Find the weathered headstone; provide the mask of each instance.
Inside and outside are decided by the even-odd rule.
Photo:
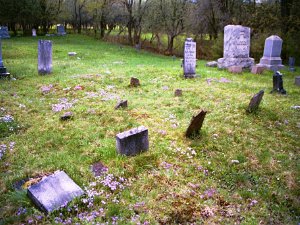
[[[251,100],[247,109],[247,112],[251,112],[249,113],[253,112],[257,110],[262,99],[264,94],[264,92],[262,89],[261,91],[253,96]]]
[[[75,52],[68,52],[68,56],[76,56],[78,54]]]
[[[8,31],[8,27],[4,26],[1,27],[0,25],[0,38],[4,39],[9,38],[10,38],[10,36]]]
[[[195,136],[199,135],[201,128],[203,124],[204,119],[206,115],[207,111],[202,110],[202,111],[195,116],[194,115],[187,130],[185,135],[190,138],[194,136]]]
[[[286,90],[283,87],[283,80],[282,76],[283,77],[282,73],[281,73],[278,71],[274,73],[273,78],[273,91],[272,89],[271,93],[276,92],[280,93],[281,94],[286,94]]]
[[[273,35],[272,35],[265,40],[264,51],[263,56],[260,60],[259,66],[263,66],[268,69],[271,70],[275,71],[274,72],[283,68],[281,56],[282,44],[283,41],[282,40],[279,36]]]
[[[295,85],[300,86],[300,76],[296,76],[298,77],[295,77]]]
[[[65,112],[60,118],[60,120],[64,121],[69,120],[73,118],[73,113],[71,112]]]
[[[63,171],[56,171],[55,173],[49,176],[45,177],[39,182],[33,185],[28,188],[27,193],[29,197],[39,209],[47,213],[51,212],[65,205],[76,197],[80,196],[85,192]]]
[[[140,86],[140,82],[138,78],[132,77],[131,76],[130,85],[132,87],[136,87]]]
[[[115,109],[123,108],[127,108],[128,107],[128,103],[127,100],[121,100],[120,103],[119,101],[115,107]]]
[[[101,162],[98,162],[94,163],[91,167],[91,169],[95,177],[100,176],[108,171],[108,167],[107,167]]]
[[[63,25],[59,25],[58,23],[57,28],[57,35],[62,35],[60,36],[66,35],[65,29]]]
[[[192,38],[187,38],[185,42],[184,49],[184,56],[183,63],[184,77],[187,78],[192,78],[196,77],[196,42],[194,42]]]
[[[38,73],[41,74],[48,74],[52,72],[52,42],[49,40],[39,40],[38,43]]]
[[[228,66],[228,71],[231,73],[242,73],[243,71],[243,67],[241,66],[230,66],[229,68]]]
[[[250,49],[250,29],[251,28],[238,25],[227,25],[224,29],[224,41],[223,58],[218,59],[218,68],[222,69],[227,68],[233,66],[240,66],[244,68],[250,68],[253,64],[254,66],[254,59],[249,57]]]
[[[295,66],[295,58],[293,57],[289,57],[289,71],[294,72],[296,71]]]
[[[148,130],[145,126],[140,126],[140,127],[132,129],[128,131],[123,132],[116,135],[116,145],[118,153],[124,155],[128,156],[132,156],[148,150],[149,148],[148,134]]]
[[[32,36],[35,37],[37,36],[36,31],[37,30],[33,28],[32,31]]]
[[[206,65],[206,67],[217,67],[218,63],[215,61],[210,61],[212,62],[207,62]]]
[[[6,67],[4,67],[2,56],[2,41],[0,37],[0,78],[9,77],[10,77],[10,73],[8,73]]]
[[[256,65],[254,66],[252,66],[251,71],[252,74],[262,74],[265,69],[265,67]]]
[[[175,92],[175,96],[178,97],[182,96],[182,90],[180,89],[176,89]]]

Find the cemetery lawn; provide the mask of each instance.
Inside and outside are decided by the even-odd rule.
[[[51,75],[41,76],[37,74],[37,39],[31,37],[2,40],[4,65],[16,80],[0,80],[0,152],[0,224],[76,224],[91,224],[95,222],[113,224],[220,224],[297,224],[300,220],[299,188],[300,110],[291,107],[300,105],[300,88],[294,85],[294,78],[300,72],[292,73],[284,69],[284,86],[288,95],[271,94],[273,73],[266,71],[261,75],[255,75],[248,72],[238,75],[205,66],[205,61],[198,61],[197,73],[202,77],[195,79],[183,79],[181,64],[181,59],[157,55],[128,47],[110,44],[79,35],[68,35],[64,37],[48,37],[53,43],[53,71]],[[57,170],[63,170],[89,194],[72,202],[64,208],[47,216],[40,212],[26,196],[26,187],[38,181],[39,177],[50,174]],[[150,150],[134,157],[121,156],[116,153],[115,138],[116,134],[142,125],[149,129]],[[200,135],[188,140],[184,135],[192,117],[202,109],[208,110]],[[252,96],[264,89],[265,94],[257,112],[250,114],[245,111]],[[109,170],[95,179],[90,166],[99,161]],[[114,107],[120,99],[128,99],[128,108],[115,111]],[[141,86],[136,88],[129,87],[130,77],[140,78]],[[61,121],[59,117],[68,111],[74,113],[71,120]],[[182,97],[174,97],[175,89],[183,89]],[[70,51],[78,52],[76,56],[68,57]]]

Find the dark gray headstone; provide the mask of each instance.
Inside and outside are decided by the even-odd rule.
[[[262,89],[261,91],[253,96],[251,100],[247,109],[247,112],[251,112],[249,113],[253,112],[257,110],[262,99],[264,94],[264,92]]]
[[[268,69],[271,70],[275,71],[274,72],[283,68],[281,56],[282,44],[283,41],[282,40],[279,36],[273,35],[269,37],[265,40],[265,43],[263,56],[260,60],[259,66],[263,66]]]
[[[206,67],[217,67],[218,63],[215,61],[210,61],[212,62],[207,62],[206,65]]]
[[[66,35],[65,29],[63,25],[57,25],[57,35]]]
[[[218,68],[222,69],[227,68],[233,66],[240,66],[244,68],[248,68],[252,67],[253,64],[254,66],[254,59],[249,57],[250,49],[250,29],[249,27],[245,27],[238,25],[228,25],[224,27],[224,41],[223,58],[218,59]]]
[[[229,68],[228,66],[228,71],[231,73],[242,73],[243,71],[243,67],[241,66],[230,66]]]
[[[273,78],[273,91],[272,89],[271,93],[276,92],[280,93],[281,94],[286,94],[286,90],[283,87],[283,74],[278,71],[274,73]]]
[[[4,39],[9,38],[10,38],[10,36],[8,31],[8,27],[4,26],[1,27],[0,25],[0,38]]]
[[[132,87],[136,87],[140,86],[140,82],[138,78],[132,77],[130,81],[130,86]]]
[[[58,171],[53,174],[49,176],[43,178],[40,182],[29,187],[27,193],[29,197],[39,209],[47,213],[51,212],[65,205],[76,197],[81,196],[84,192],[64,171]]]
[[[183,63],[184,77],[188,78],[192,78],[196,77],[196,42],[194,42],[192,38],[187,38],[185,42],[184,49],[184,58]]]
[[[289,57],[289,71],[294,72],[296,71],[295,66],[295,58],[293,57]]]
[[[127,100],[121,100],[120,103],[119,101],[115,107],[115,109],[123,108],[127,108],[128,107],[128,103]]]
[[[39,40],[38,43],[38,73],[41,74],[48,74],[52,72],[52,42],[49,40]]]
[[[145,126],[140,126],[140,127],[132,129],[128,131],[123,132],[116,135],[116,145],[118,153],[124,155],[128,156],[132,156],[148,150],[149,148],[148,134],[148,130]]]
[[[265,67],[256,65],[254,66],[252,66],[251,71],[252,74],[262,74],[265,69]]]
[[[2,42],[0,37],[0,78],[10,77],[10,73],[8,73],[6,67],[4,67],[2,56]]]
[[[178,97],[182,96],[182,90],[180,89],[176,89],[175,92],[175,96]]]
[[[300,86],[300,76],[296,76],[298,77],[295,77],[295,85]]]
[[[194,115],[187,130],[185,135],[190,138],[195,136],[199,135],[201,128],[203,124],[204,119],[206,115],[207,111],[202,110],[202,111],[195,116]]]

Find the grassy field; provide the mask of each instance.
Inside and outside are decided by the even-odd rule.
[[[295,73],[284,71],[284,87],[287,91],[287,95],[272,94],[272,73],[267,71],[262,75],[255,75],[248,72],[236,75],[213,68],[207,68],[204,61],[198,61],[197,73],[202,77],[195,79],[183,79],[180,59],[157,55],[95,40],[87,36],[69,35],[65,37],[47,37],[53,41],[53,74],[40,77],[37,73],[37,38],[14,38],[2,41],[4,64],[15,79],[11,80],[0,80],[0,130],[0,224],[94,224],[98,223],[117,224],[297,224],[300,220],[299,187],[300,111],[291,107],[300,104],[300,88],[294,85]],[[87,194],[58,211],[46,216],[33,206],[26,194],[26,188],[39,177],[52,173],[57,170],[64,170]],[[149,129],[150,150],[135,157],[124,157],[116,153],[115,134],[142,125]],[[208,110],[200,136],[192,140],[185,138],[184,134],[192,117],[202,109]],[[249,114],[245,111],[252,96],[260,90],[266,90],[263,100],[257,113]],[[91,164],[102,162],[109,170],[96,179],[91,172]],[[128,99],[128,109],[114,110],[119,99]],[[131,77],[139,78],[142,86],[135,88],[128,87]],[[60,121],[60,116],[70,110],[74,116],[72,120]],[[179,88],[183,90],[183,97],[174,97],[174,91]],[[70,51],[78,52],[76,57],[68,57]],[[18,185],[24,179],[24,185]]]

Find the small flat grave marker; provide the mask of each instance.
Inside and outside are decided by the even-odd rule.
[[[217,67],[218,63],[215,61],[210,61],[212,62],[207,62],[206,65],[206,67]]]
[[[56,171],[55,173],[49,176],[45,177],[39,182],[33,185],[28,188],[27,193],[29,197],[39,209],[47,213],[51,212],[65,205],[76,197],[80,196],[85,192],[63,171]]]
[[[140,82],[138,78],[132,77],[131,76],[130,85],[132,87],[136,87],[140,86]]]
[[[251,73],[254,74],[262,74],[265,69],[265,67],[256,65],[251,68]]]
[[[68,55],[71,56],[76,56],[78,54],[75,52],[68,52]]]
[[[128,103],[127,100],[121,100],[120,103],[119,101],[115,107],[115,109],[126,108],[128,107]]]
[[[232,66],[228,68],[228,71],[232,73],[242,73],[243,69],[242,71],[243,67],[241,66]]]
[[[175,96],[178,97],[182,96],[182,90],[180,89],[176,89],[175,92]]]
[[[116,135],[116,145],[118,153],[123,155],[130,156],[136,155],[149,149],[148,133],[148,129],[143,126],[139,126],[141,127],[136,128],[120,133]]]
[[[100,176],[108,171],[108,168],[101,162],[98,162],[94,163],[91,167],[91,169],[95,177]]]
[[[263,97],[264,93],[264,92],[262,89],[261,91],[254,95],[251,100],[247,109],[247,112],[251,113],[257,110]]]
[[[195,116],[194,115],[187,130],[185,135],[187,136],[185,137],[193,138],[191,137],[195,136],[199,135],[201,128],[203,124],[204,119],[206,115],[207,111],[201,110],[202,111]]]

